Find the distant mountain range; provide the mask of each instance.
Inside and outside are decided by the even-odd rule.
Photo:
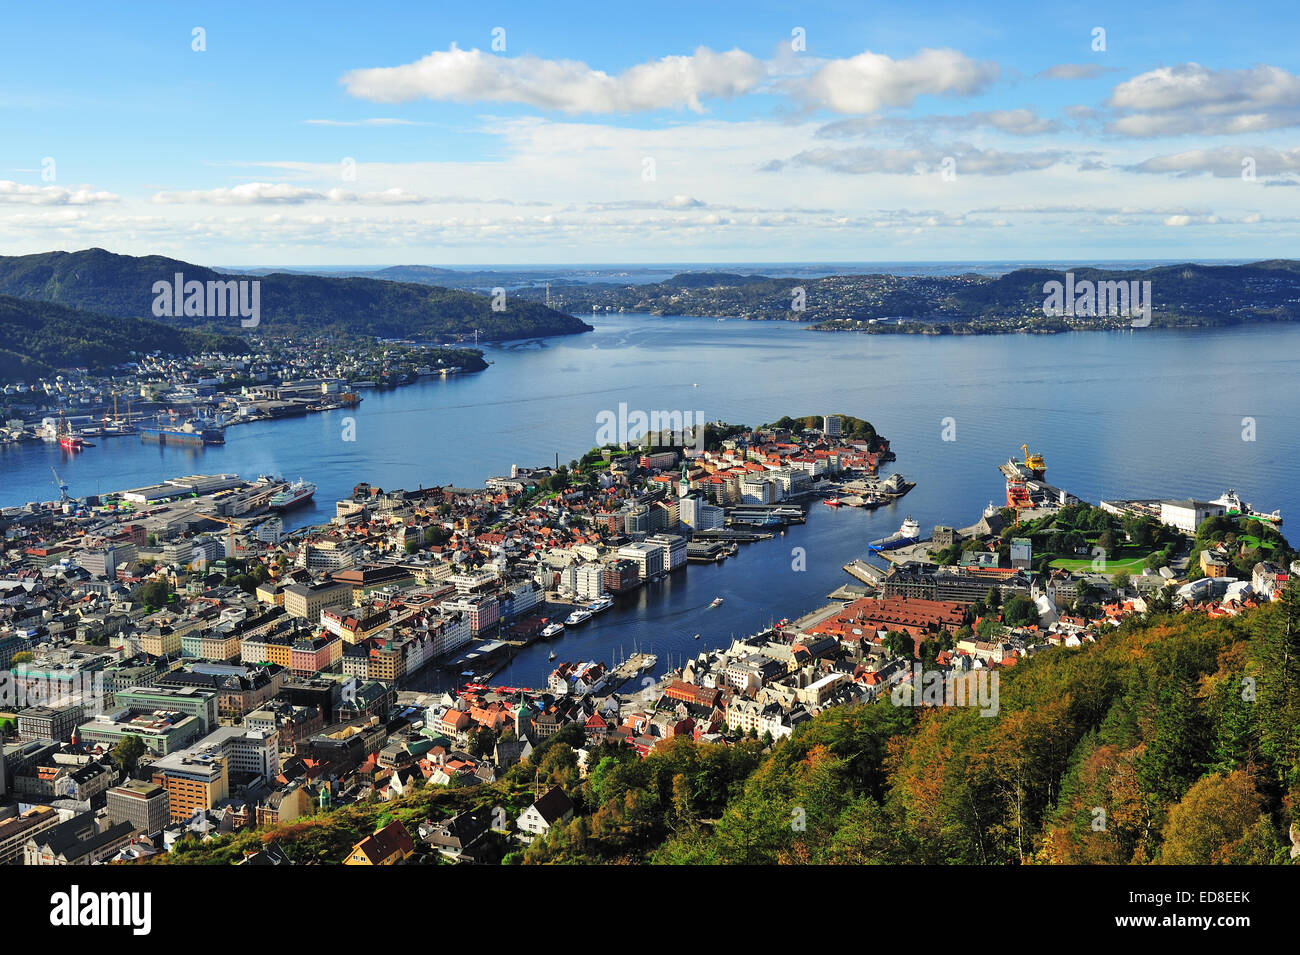
[[[732,317],[817,323],[824,328],[856,328],[858,323],[877,322],[889,329],[900,319],[912,330],[949,331],[1007,330],[1014,327],[1048,328],[1067,324],[1043,314],[1045,283],[1065,281],[1065,271],[1023,267],[997,277],[980,274],[904,276],[882,273],[799,278],[713,272],[686,272],[660,282],[639,284],[569,284],[551,291],[565,309],[578,313],[618,311],[687,316]],[[1291,321],[1300,316],[1300,261],[1277,260],[1237,265],[1177,264],[1141,269],[1105,270],[1083,266],[1071,269],[1075,282],[1150,282],[1153,325],[1228,325],[1259,321]],[[516,295],[536,300],[545,293],[537,288],[521,288]]]
[[[503,310],[494,310],[489,297],[422,283],[390,281],[378,278],[337,277],[279,272],[260,276],[260,334],[275,335],[349,334],[434,341],[469,340],[493,341],[579,333],[591,329],[585,322],[540,304],[507,295]],[[154,318],[155,282],[172,282],[178,273],[188,282],[250,280],[250,273],[226,273],[160,256],[133,257],[93,249],[77,252],[55,252],[0,258],[0,295],[51,303],[117,317]],[[166,317],[165,323],[191,329],[198,327],[220,333],[240,334],[239,318]]]

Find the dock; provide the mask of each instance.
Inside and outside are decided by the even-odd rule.
[[[909,481],[900,472],[895,472],[885,477],[870,476],[855,479],[840,486],[847,495],[857,495],[887,500],[896,500],[904,496],[915,487],[915,482]]]
[[[657,663],[657,658],[654,654],[640,653],[635,653],[609,672],[602,682],[602,689],[611,693],[615,691],[642,672],[649,672]]]
[[[845,584],[825,596],[827,600],[849,602],[867,597],[872,595],[874,589],[867,587],[861,587],[849,584]]]
[[[739,505],[726,510],[727,522],[767,527],[786,526],[793,523],[803,523],[806,519],[806,513],[802,506],[785,504],[781,505]]]
[[[693,536],[697,540],[733,542],[741,542],[745,543],[771,539],[773,535],[769,533],[736,530],[730,529],[716,529],[696,531]]]
[[[912,562],[929,562],[933,542],[928,538],[912,544],[882,552],[878,555],[891,564],[904,564]]]
[[[886,572],[859,559],[844,565],[842,569],[852,577],[874,588],[878,588],[883,582]]]

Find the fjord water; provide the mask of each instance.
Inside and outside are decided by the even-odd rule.
[[[470,487],[517,464],[566,463],[596,443],[597,415],[620,408],[701,412],[707,419],[760,424],[785,415],[844,412],[869,420],[891,441],[899,459],[891,466],[918,484],[905,499],[870,514],[812,506],[808,523],[770,541],[742,547],[739,557],[718,566],[695,565],[626,599],[624,605],[516,658],[501,680],[540,686],[551,648],[563,659],[601,659],[650,648],[667,664],[777,619],[805,614],[848,578],[840,568],[911,514],[927,533],[936,522],[965,527],[1005,495],[997,467],[1026,443],[1047,458],[1049,480],[1084,498],[1216,496],[1230,486],[1260,509],[1280,508],[1290,521],[1300,520],[1300,498],[1292,474],[1300,439],[1295,383],[1300,379],[1300,326],[953,337],[813,333],[796,324],[627,315],[595,318],[590,334],[487,347],[491,368],[480,374],[367,393],[358,409],[229,428],[225,447],[189,449],[142,445],[137,438],[108,438],[72,459],[55,445],[33,443],[0,451],[0,504],[53,498],[51,463],[76,495],[107,492],[195,472],[277,473],[318,483],[315,505],[287,515],[289,527],[329,520],[336,501],[361,480],[386,488],[452,483]],[[342,441],[346,416],[355,417],[355,442]],[[1244,418],[1254,419],[1254,441],[1243,440]],[[725,598],[722,607],[706,609],[716,595]]]

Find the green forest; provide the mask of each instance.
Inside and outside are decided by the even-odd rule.
[[[508,294],[502,310],[494,310],[488,296],[427,285],[365,278],[339,278],[291,273],[260,275],[223,274],[208,268],[158,256],[135,257],[113,254],[99,248],[70,253],[56,252],[0,258],[0,295],[53,303],[113,316],[142,318],[153,316],[154,282],[171,281],[181,272],[186,282],[243,279],[261,281],[259,335],[333,334],[437,340],[473,340],[476,329],[484,341],[579,333],[591,328],[579,319]],[[240,328],[237,319],[206,319],[207,330],[223,332]],[[195,329],[206,320],[178,318],[167,323]]]
[[[210,350],[242,355],[248,352],[248,344],[238,337],[183,329],[140,318],[104,316],[45,302],[27,301],[0,295],[0,382],[27,380],[54,374],[59,369],[84,366],[92,371],[100,371],[129,360],[133,354],[157,351],[176,356],[186,356]]]
[[[873,425],[868,421],[844,414],[836,414],[841,420],[841,435],[844,439],[868,442],[870,450],[878,450],[878,435]],[[784,416],[770,425],[763,426],[797,432],[807,429],[821,430],[824,424],[823,415],[807,415],[799,417]]]

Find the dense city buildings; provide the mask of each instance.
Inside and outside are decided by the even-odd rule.
[[[939,525],[928,539],[909,528],[866,547],[873,560],[844,567],[859,583],[804,614],[662,664],[644,649],[620,660],[555,660],[538,687],[502,687],[498,675],[514,653],[612,610],[622,594],[656,595],[658,582],[734,555],[738,546],[763,548],[816,506],[869,507],[907,494],[912,482],[878,472],[893,453],[869,425],[840,414],[753,428],[714,423],[708,447],[679,439],[658,450],[619,445],[596,449],[568,467],[515,468],[478,489],[436,486],[386,491],[359,483],[328,526],[307,527],[290,536],[257,534],[258,504],[245,501],[245,525],[205,528],[216,501],[148,492],[143,500],[192,508],[192,522],[143,527],[105,505],[31,511],[11,526],[0,582],[24,595],[0,611],[0,637],[12,686],[23,691],[2,755],[4,790],[37,807],[0,818],[7,861],[43,865],[138,859],[185,844],[288,823],[358,802],[400,799],[419,787],[490,786],[552,739],[567,739],[581,765],[616,746],[643,760],[677,739],[731,747],[750,739],[785,740],[830,709],[911,699],[924,691],[916,667],[957,682],[981,679],[1040,653],[1094,643],[1112,626],[1158,605],[1209,614],[1237,613],[1279,597],[1298,568],[1281,556],[1249,565],[1220,543],[1201,547],[1185,576],[1167,567],[1208,521],[1227,520],[1218,502],[1112,502],[1095,509],[1041,483],[1042,457],[1007,464],[1008,507],[990,508],[970,527]],[[562,787],[552,785],[507,817],[461,816],[422,828],[422,845],[439,856],[469,861],[500,854],[502,837],[524,849],[574,818],[574,803]],[[1069,567],[1067,526],[1149,542],[1155,568],[1133,578]],[[422,849],[394,822],[358,842],[341,862],[356,865],[406,864]],[[243,493],[239,478],[191,476],[175,485],[214,496]],[[432,673],[446,690],[419,692]],[[267,849],[257,863],[288,858]]]

